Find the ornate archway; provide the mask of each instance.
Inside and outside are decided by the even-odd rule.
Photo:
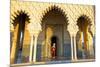
[[[39,49],[41,46],[41,50],[40,53],[38,53],[37,53],[37,58],[38,60],[38,56],[39,57],[43,60],[53,60],[49,58],[52,58],[51,53],[51,46],[52,48],[51,44],[51,40],[52,36],[56,36],[59,41],[58,43],[57,41],[57,48],[55,49],[57,49],[56,53],[57,51],[56,59],[59,59],[57,60],[62,59],[62,60],[65,59],[71,59],[71,53],[70,38],[68,30],[67,32],[67,27],[68,23],[66,22],[68,22],[67,18],[64,13],[63,10],[62,10],[57,6],[52,6],[52,8],[50,8],[48,12],[44,14],[44,15],[41,22],[42,22],[41,26],[42,24],[42,32],[40,32],[38,39],[37,45],[38,44],[37,51],[38,52],[39,51],[38,47]],[[38,55],[39,54],[41,54],[39,55]]]
[[[77,52],[77,58],[80,59],[87,59],[94,58],[94,54],[93,43],[93,36],[91,31],[90,30],[91,24],[92,26],[91,20],[85,15],[83,15],[79,17],[77,21],[77,24],[79,28],[79,30],[76,36]]]
[[[11,63],[20,63],[27,62],[29,61],[25,59],[30,55],[28,54],[24,54],[27,52],[25,52],[27,49],[26,48],[30,46],[29,45],[29,41],[30,43],[29,37],[30,39],[29,34],[29,33],[26,28],[27,28],[27,24],[28,24],[30,19],[29,18],[29,17],[26,13],[22,11],[18,11],[18,13],[14,19],[13,21],[14,23],[13,22],[14,31],[12,32],[13,36],[10,37],[12,37],[11,40],[12,38],[11,42],[12,41],[11,45],[12,43],[11,52],[11,56],[10,60],[11,58]],[[29,48],[28,49],[28,52],[29,50]]]

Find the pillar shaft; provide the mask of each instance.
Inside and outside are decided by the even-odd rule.
[[[71,59],[73,60],[74,59],[73,52],[73,39],[71,35]]]
[[[29,61],[32,62],[32,56],[33,52],[32,54],[33,48],[33,36],[31,36],[31,40],[30,47],[30,54]]]
[[[76,37],[74,35],[74,60],[77,60],[77,55],[76,44]]]
[[[34,49],[33,58],[33,62],[36,62],[36,57],[37,51],[36,53],[37,49],[37,40],[38,36],[35,36],[34,45]]]

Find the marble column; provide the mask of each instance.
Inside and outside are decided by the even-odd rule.
[[[33,46],[33,36],[31,36],[31,40],[30,47],[30,51],[29,62],[32,62],[32,58]]]
[[[78,60],[77,59],[77,52],[76,41],[76,37],[77,33],[79,30],[77,25],[75,24],[73,24],[73,39],[74,43],[73,41],[74,45],[73,43],[74,47],[73,50],[74,50],[73,54],[74,52],[74,61]]]
[[[71,59],[74,60],[74,56],[73,49],[73,37],[71,35]]]
[[[34,35],[35,40],[34,41],[34,49],[33,52],[34,50],[33,55],[33,62],[36,62],[36,58],[37,50],[37,42],[38,34],[36,35]]]
[[[77,53],[76,42],[76,36],[73,37],[74,41],[74,60],[77,60]]]
[[[30,45],[30,58],[29,57],[31,63],[31,61],[36,62],[37,39],[39,34],[41,30],[41,26],[39,22],[35,22],[34,20],[29,20],[32,21],[31,23],[28,24],[27,28],[31,36],[31,45]],[[33,36],[34,36],[34,43],[33,43]],[[33,46],[35,47],[33,48]],[[34,45],[33,44],[34,44]],[[32,57],[33,56],[33,57]]]

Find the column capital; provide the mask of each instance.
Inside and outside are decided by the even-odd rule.
[[[42,30],[41,27],[40,23],[34,22],[33,23],[29,23],[27,27],[28,31],[29,31],[31,37],[32,36],[37,37],[41,30]]]
[[[69,24],[68,27],[67,31],[68,30],[70,34],[70,36],[74,36],[74,38],[79,30],[77,25],[75,24]]]

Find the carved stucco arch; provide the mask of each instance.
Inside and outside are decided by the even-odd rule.
[[[45,9],[42,13],[42,17],[41,15],[39,21],[40,19],[40,23],[39,23],[41,26],[42,28],[42,24],[43,22],[42,21],[44,17],[47,13],[53,9],[57,9],[57,11],[58,11],[65,17],[63,18],[67,21],[65,23],[67,24],[66,27],[69,25],[68,21],[69,21],[66,13],[68,12],[65,12],[65,11],[61,6],[56,4],[51,4],[53,5],[50,5],[46,8]],[[68,33],[68,37],[70,38],[70,34],[68,30],[66,28],[67,33]],[[67,34],[66,34],[66,35],[67,35]]]
[[[30,15],[27,11],[28,10],[16,10],[11,13],[11,15],[10,19],[11,17],[10,22],[10,31],[14,31],[14,24],[13,26],[15,18],[21,13],[19,12],[22,12],[28,16],[29,20],[30,23],[30,18],[31,20]]]
[[[51,5],[46,8],[42,13],[42,15],[40,19],[40,26],[42,24],[42,20],[45,15],[46,14],[48,14],[46,13],[53,9],[56,9],[61,12],[66,19],[67,23],[66,21],[67,27],[69,25],[68,18],[66,13],[63,8],[58,5],[54,4],[55,5]],[[65,29],[68,31],[70,37],[70,33],[69,30]]]
[[[95,31],[94,22],[92,21],[90,16],[83,14],[81,15],[80,15],[76,17],[77,19],[76,20],[76,24],[75,24],[78,28],[76,35],[77,35],[78,31],[79,33],[79,28],[77,24],[78,23],[78,19],[81,17],[84,17],[89,23],[89,28],[90,28],[89,32],[90,32],[93,38]]]
[[[40,19],[40,20],[42,24],[42,20],[46,13],[53,9],[56,9],[62,13],[66,19],[66,21],[68,21],[68,17],[66,17],[67,15],[64,10],[64,8],[63,10],[60,6],[55,4],[55,5],[48,6],[42,13],[42,15]]]

